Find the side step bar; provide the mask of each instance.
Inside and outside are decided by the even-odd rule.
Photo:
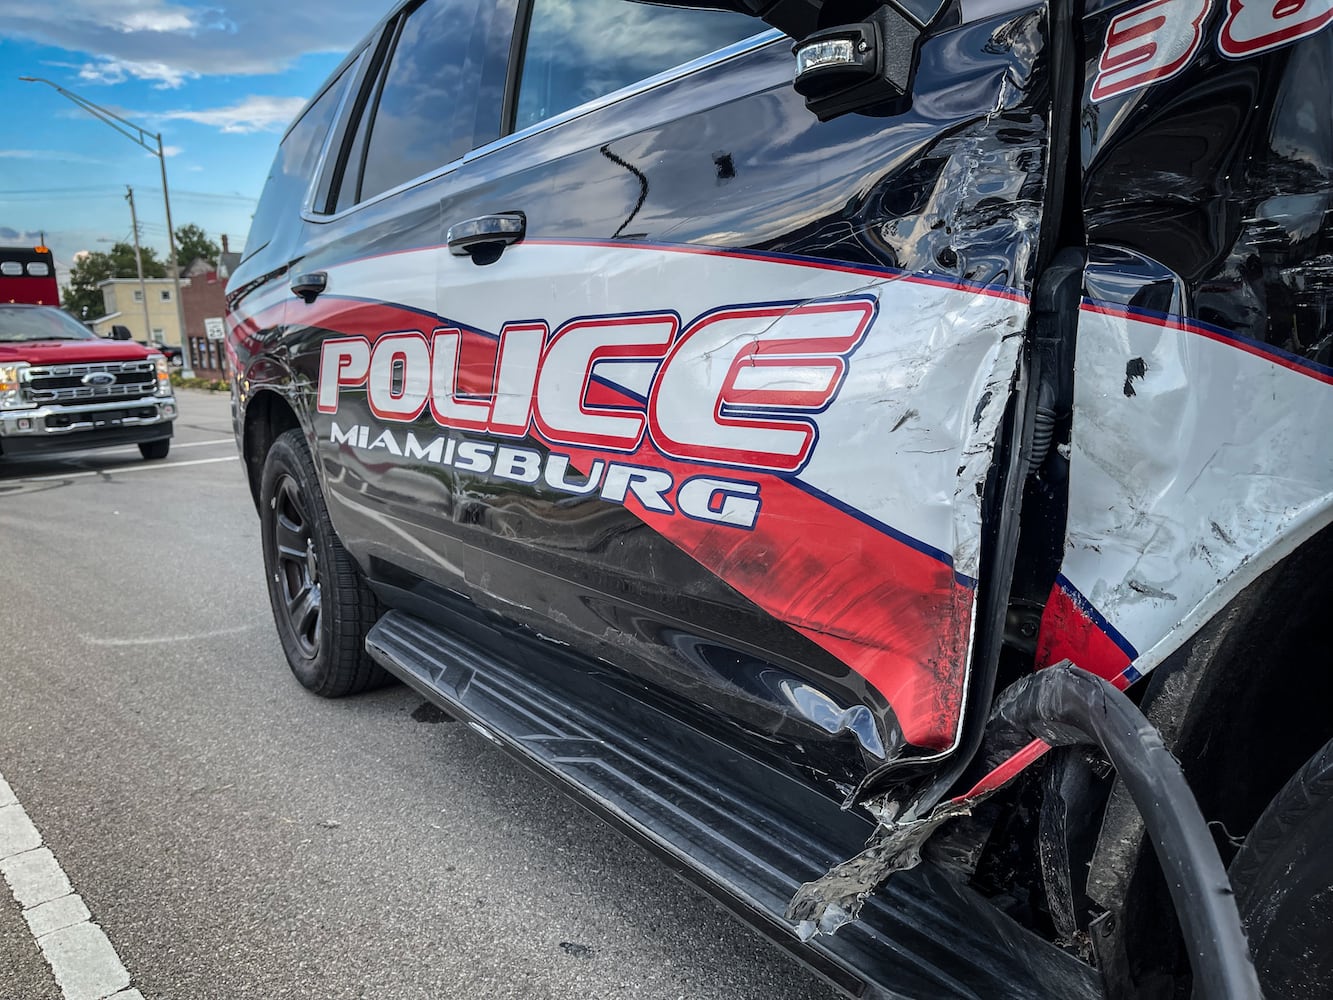
[[[860,919],[833,936],[802,942],[782,913],[797,887],[860,850],[875,827],[866,815],[841,810],[837,802],[706,735],[634,696],[613,670],[574,659],[551,644],[494,631],[481,641],[470,641],[399,611],[387,612],[366,638],[373,659],[429,700],[467,722],[622,831],[653,849],[677,872],[753,924],[851,996],[896,1000],[907,998],[1055,998],[1077,1000],[1102,996],[1097,972],[1017,925],[975,894],[926,864],[898,875],[867,902]]]

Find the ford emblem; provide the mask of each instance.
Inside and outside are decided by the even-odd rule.
[[[92,372],[85,375],[81,380],[84,385],[95,387],[103,387],[115,384],[117,380],[114,374],[106,372]]]

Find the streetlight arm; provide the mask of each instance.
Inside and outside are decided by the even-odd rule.
[[[25,76],[20,76],[19,80],[25,82],[38,82],[48,85],[65,97],[128,138],[135,142],[154,155],[160,155],[159,149],[147,140],[155,135],[142,127],[74,93],[47,79]]]
[[[190,344],[186,326],[180,284],[180,263],[178,259],[170,207],[164,149],[160,133],[152,133],[140,126],[44,78],[20,76],[22,82],[38,82],[51,87],[67,99],[157,157],[160,164],[170,255],[170,263],[182,351],[182,377],[193,377],[190,355]]]

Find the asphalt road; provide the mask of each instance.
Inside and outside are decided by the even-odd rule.
[[[185,392],[171,456],[163,463],[143,463],[134,447],[0,464],[0,564],[7,574],[0,603],[0,770],[147,1000],[322,998],[679,998],[831,1000],[837,993],[467,728],[421,710],[422,700],[401,686],[334,703],[310,696],[291,678],[278,647],[263,586],[257,520],[231,440],[227,396]],[[61,994],[11,896],[0,883],[0,1000],[60,1000]]]

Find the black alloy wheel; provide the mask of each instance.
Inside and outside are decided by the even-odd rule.
[[[313,462],[302,431],[294,428],[277,437],[265,460],[260,489],[261,534],[268,592],[278,634],[293,674],[305,687],[324,697],[341,697],[384,684],[389,678],[364,650],[365,635],[381,613],[380,605],[351,556],[345,551],[332,526]]]
[[[278,585],[281,591],[283,614],[304,656],[313,657],[319,653],[321,624],[321,595],[318,558],[310,526],[310,518],[302,501],[299,486],[291,475],[283,474],[276,484],[274,515],[272,521],[273,543],[277,556]]]

